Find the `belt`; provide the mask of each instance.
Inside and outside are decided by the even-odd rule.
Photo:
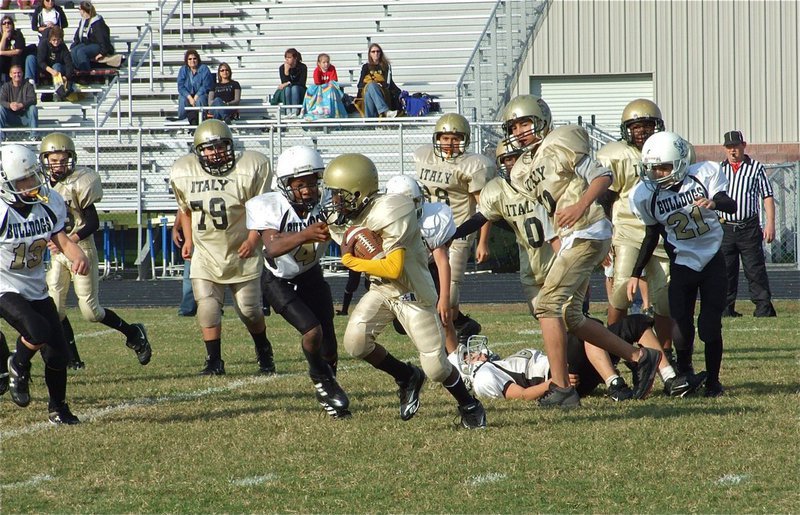
[[[724,225],[730,226],[735,230],[743,228],[759,222],[759,219],[757,215],[753,216],[740,222],[728,221],[723,221]]]

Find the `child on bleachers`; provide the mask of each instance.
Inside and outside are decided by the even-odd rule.
[[[348,117],[343,101],[343,91],[337,82],[338,76],[335,68],[330,62],[330,56],[324,53],[320,53],[317,60],[317,66],[313,73],[314,85],[309,86],[306,92],[303,103],[303,110],[306,120],[311,121],[322,118]]]
[[[318,57],[317,61],[317,65],[313,76],[315,85],[323,85],[332,81],[338,81],[338,77],[335,66],[331,64],[329,55],[325,53],[321,53]]]

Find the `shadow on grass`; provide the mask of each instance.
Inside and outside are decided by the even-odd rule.
[[[739,394],[768,395],[785,395],[800,394],[800,383],[776,384],[753,382],[747,383],[738,383],[735,385],[735,389],[729,389],[734,395]]]

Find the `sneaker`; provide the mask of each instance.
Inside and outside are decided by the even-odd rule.
[[[17,368],[14,362],[14,353],[7,360],[9,375],[9,385],[12,401],[20,407],[24,407],[28,406],[31,400],[29,392],[30,370],[30,365],[21,369]]]
[[[704,371],[697,374],[691,373],[678,375],[666,381],[664,387],[664,394],[671,397],[678,397],[683,398],[695,392],[702,385],[706,378],[706,372]]]
[[[635,373],[637,380],[635,381],[634,398],[642,400],[646,398],[650,394],[658,369],[661,357],[661,353],[657,350],[639,346],[642,351],[642,355],[635,367]]]
[[[9,373],[7,372],[2,372],[4,373],[0,373],[0,396],[1,396],[7,392],[9,388]]]
[[[633,392],[622,377],[616,377],[608,387],[608,395],[613,401],[618,402],[624,401],[633,398]]]
[[[481,402],[477,399],[473,402],[464,406],[459,405],[458,410],[461,420],[460,419],[461,426],[467,429],[485,429],[487,424],[485,410]]]
[[[725,389],[718,381],[711,383],[707,382],[705,386],[705,392],[704,396],[710,398],[722,397],[725,393]]]
[[[55,425],[72,425],[79,424],[80,420],[71,412],[67,404],[65,402],[63,405],[49,413],[49,421]]]
[[[399,388],[398,393],[400,400],[400,418],[405,421],[409,420],[415,415],[419,408],[420,404],[419,398],[420,392],[425,381],[426,377],[422,369],[408,363],[413,370],[412,374],[407,384],[397,383]]]
[[[389,110],[383,113],[383,117],[388,118],[394,118],[398,116],[398,111],[396,110]]]
[[[67,341],[68,353],[68,358],[67,367],[74,370],[78,370],[85,369],[85,363],[81,360],[76,344],[75,340]]]
[[[256,348],[256,355],[260,374],[271,375],[276,374],[276,368],[274,363],[272,347],[266,347],[262,349]]]
[[[348,316],[348,312],[343,310],[337,310],[336,312],[336,316]]]
[[[480,323],[471,318],[467,315],[462,315],[457,318],[456,323],[454,321],[458,343],[465,345],[469,337],[471,336],[480,334],[482,327]]]
[[[136,329],[138,334],[136,335],[134,339],[127,339],[126,346],[132,349],[136,354],[141,365],[147,365],[150,361],[152,353],[151,346],[148,339],[145,327],[139,323],[135,323],[130,325]]]
[[[573,386],[565,387],[567,388],[558,387],[551,383],[545,395],[538,400],[538,405],[544,408],[555,407],[559,407],[567,409],[581,406],[580,405],[580,398],[576,390]]]
[[[317,400],[324,410],[334,419],[348,418],[352,415],[349,409],[349,400],[346,394],[333,377],[321,377],[315,378],[311,377],[316,391],[315,395]]]
[[[205,367],[200,371],[199,375],[225,375],[224,360],[221,359],[217,360],[211,360],[208,356],[205,362]]]

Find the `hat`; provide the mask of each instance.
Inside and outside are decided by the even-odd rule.
[[[746,144],[741,131],[731,131],[724,134],[724,141],[723,145],[726,147],[731,146],[736,146]]]

